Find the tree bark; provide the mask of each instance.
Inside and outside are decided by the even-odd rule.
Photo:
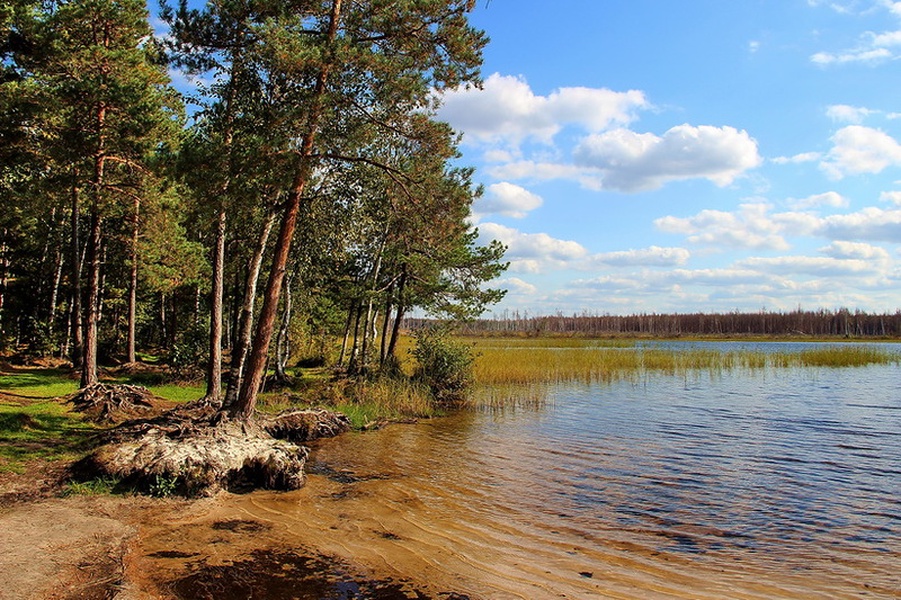
[[[140,200],[135,197],[134,204],[134,211],[132,216],[133,222],[130,256],[130,269],[128,311],[127,354],[127,362],[132,363],[136,362],[136,325],[137,303],[138,265],[139,214],[140,208]]]
[[[309,179],[312,165],[310,161],[315,149],[315,142],[324,103],[327,83],[330,75],[331,64],[327,61],[320,71],[313,94],[313,103],[305,132],[302,137],[300,155],[301,161],[294,179],[284,211],[272,265],[251,352],[247,364],[247,376],[243,383],[236,402],[230,411],[233,416],[245,418],[250,416],[255,408],[258,392],[263,379],[271,338],[290,248],[295,230],[301,200]],[[342,0],[333,0],[326,42],[333,45],[337,38],[339,21],[341,14]]]
[[[84,323],[84,350],[80,384],[82,388],[98,383],[97,361],[98,345],[98,308],[100,293],[100,248],[102,236],[102,218],[98,208],[94,207],[91,212],[91,225],[88,249],[89,260],[87,300],[86,313]]]
[[[403,297],[407,276],[407,265],[403,263],[400,279],[398,283],[397,302],[397,311],[392,329],[391,339],[385,356],[394,358],[397,340],[399,335],[399,331],[404,312],[404,301]]]
[[[83,335],[82,266],[83,265],[80,238],[80,213],[78,204],[79,188],[73,184],[71,195],[71,242],[72,280],[71,303],[72,317],[71,328],[73,344],[71,360],[75,368],[81,368],[83,361],[84,342]]]
[[[271,212],[267,218],[248,263],[243,302],[238,323],[236,341],[232,350],[229,383],[226,391],[225,406],[231,406],[237,399],[243,379],[243,372],[252,341],[252,329],[253,313],[259,277],[266,246],[277,216],[276,212]]]
[[[107,107],[102,103],[97,106],[95,126],[98,137],[97,146],[94,156],[94,171],[92,183],[91,229],[88,243],[89,263],[88,286],[88,297],[84,327],[84,357],[82,362],[81,381],[81,388],[98,383],[97,363],[100,284],[100,257],[102,238],[102,219],[100,203],[104,181],[105,157],[105,120]]]
[[[222,376],[222,331],[223,309],[224,273],[226,226],[226,212],[224,206],[221,206],[218,214],[215,245],[213,257],[212,298],[211,308],[209,346],[209,364],[207,374],[207,388],[205,398],[212,402],[219,402],[222,394],[221,384]]]

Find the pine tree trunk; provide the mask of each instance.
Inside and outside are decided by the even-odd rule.
[[[82,256],[80,238],[80,213],[78,205],[79,189],[73,185],[71,195],[71,271],[72,282],[71,299],[72,315],[71,328],[73,343],[71,358],[74,367],[80,369],[83,363],[84,342],[83,333],[82,270]]]
[[[139,215],[140,207],[140,200],[136,198],[134,201],[133,224],[130,254],[130,269],[128,311],[127,354],[127,362],[132,363],[136,362],[136,326],[137,304],[138,264]]]
[[[312,98],[312,106],[306,132],[302,137],[300,154],[301,162],[291,188],[284,212],[256,332],[247,365],[247,375],[243,383],[236,402],[231,408],[232,415],[245,418],[250,416],[255,408],[258,392],[262,383],[273,329],[291,244],[295,230],[302,197],[310,177],[311,161],[315,148],[315,141],[324,104],[331,65],[327,62],[320,71]],[[342,0],[333,0],[327,36],[328,43],[333,44],[337,38]]]
[[[210,325],[209,350],[209,363],[207,375],[207,382],[206,399],[213,402],[218,402],[222,394],[221,386],[222,372],[222,331],[223,309],[224,273],[226,226],[226,213],[224,207],[221,207],[218,215],[213,263],[212,295]]]
[[[244,297],[237,328],[236,341],[232,349],[229,383],[226,391],[225,406],[232,406],[237,399],[243,378],[243,372],[252,341],[252,329],[253,313],[259,277],[266,246],[277,215],[273,211],[268,217],[258,238],[257,243],[248,263],[247,276],[245,282]]]
[[[97,106],[96,119],[97,146],[94,156],[94,172],[92,180],[92,188],[91,224],[88,244],[89,262],[88,285],[88,295],[84,328],[84,355],[81,374],[81,388],[98,383],[97,363],[100,286],[100,258],[102,238],[102,219],[100,203],[104,180],[105,158],[105,126],[106,106],[102,103]]]
[[[102,218],[97,207],[91,211],[91,225],[88,249],[89,263],[86,313],[84,323],[84,349],[80,384],[82,388],[98,383],[97,359],[98,349],[98,315],[100,292],[100,258],[102,234]]]

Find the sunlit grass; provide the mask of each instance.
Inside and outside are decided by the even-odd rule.
[[[0,373],[0,389],[10,394],[30,398],[49,398],[71,394],[78,390],[79,381],[68,376],[68,374],[56,369],[29,369],[6,373]]]
[[[93,426],[83,421],[80,416],[70,411],[68,406],[52,400],[40,402],[10,403],[0,403],[0,470],[22,472],[26,463],[35,460],[70,460],[80,456],[85,441],[95,430]]]
[[[735,369],[789,368],[794,367],[852,367],[876,364],[898,364],[901,360],[901,353],[870,346],[853,346],[840,344],[795,352],[768,352],[748,350],[721,351],[714,349],[622,348],[587,347],[581,348],[503,347],[476,347],[478,354],[474,368],[476,382],[485,385],[556,383],[574,381],[599,382],[631,378],[647,373],[683,374],[697,371],[719,372]]]
[[[291,390],[262,394],[259,399],[258,409],[268,413],[273,413],[292,408],[326,408],[343,413],[348,416],[354,428],[360,429],[381,421],[402,420],[432,417],[439,413],[433,405],[428,390],[418,384],[403,378],[381,377],[354,379],[327,379],[320,377],[311,377],[300,383]]]

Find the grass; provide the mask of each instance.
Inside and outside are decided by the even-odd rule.
[[[274,413],[288,408],[305,407],[324,407],[341,412],[348,416],[354,428],[361,429],[375,422],[387,420],[405,420],[413,418],[428,418],[438,414],[431,401],[427,390],[407,380],[384,377],[365,378],[360,380],[344,379],[328,379],[317,376],[301,381],[293,391],[277,393],[261,394],[257,408],[265,412]]]
[[[83,421],[79,415],[71,412],[67,406],[52,400],[26,403],[0,403],[0,470],[19,473],[24,472],[26,463],[36,460],[71,460],[81,456],[85,442],[96,429]]]
[[[51,398],[71,394],[78,390],[78,380],[70,378],[59,370],[55,369],[24,369],[9,373],[0,373],[0,389],[12,395],[30,398]]]
[[[545,383],[549,384],[570,381],[599,382],[632,378],[651,372],[678,374],[701,371],[720,372],[735,369],[786,368],[799,367],[852,367],[876,364],[901,364],[901,353],[871,346],[838,344],[794,352],[767,352],[747,350],[723,351],[712,349],[676,349],[633,347],[544,347],[532,343],[521,345],[516,339],[505,345],[475,343],[474,349],[478,354],[475,365],[475,379],[481,385],[499,385]]]

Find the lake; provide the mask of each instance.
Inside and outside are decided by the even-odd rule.
[[[634,381],[549,387],[545,401],[506,409],[464,411],[444,418],[349,435],[317,444],[309,466],[311,473],[306,489],[286,494],[256,493],[235,500],[243,514],[278,524],[303,546],[358,566],[373,574],[445,591],[441,598],[901,598],[901,369],[891,365],[856,368],[760,369],[682,375],[648,374]]]

